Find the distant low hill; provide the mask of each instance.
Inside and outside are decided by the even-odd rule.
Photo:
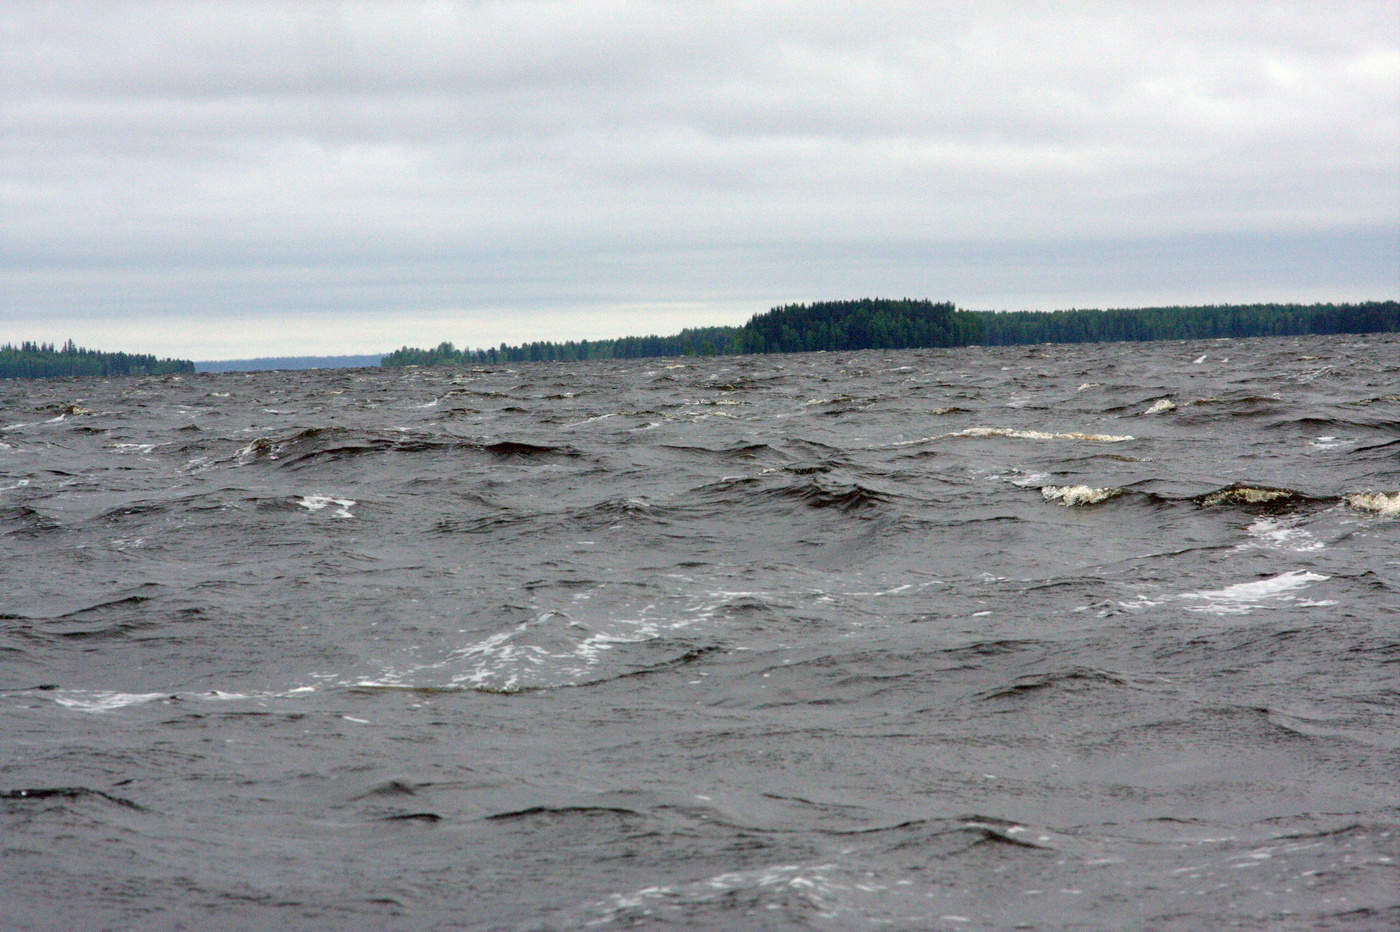
[[[298,370],[325,368],[353,368],[376,367],[380,365],[383,354],[365,355],[276,357],[264,357],[244,359],[195,361],[193,365],[196,372],[209,373],[236,371]]]

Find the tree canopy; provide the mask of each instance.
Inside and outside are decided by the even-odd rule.
[[[1275,304],[1151,307],[1134,309],[991,312],[958,310],[952,303],[915,299],[864,299],[784,305],[754,316],[742,327],[691,328],[671,336],[654,335],[560,342],[540,341],[481,349],[458,349],[449,341],[428,350],[404,347],[384,356],[381,366],[472,364],[811,351],[1072,342],[1093,342],[1400,331],[1400,304],[1394,301],[1351,304]]]
[[[152,355],[101,351],[77,347],[71,339],[60,347],[47,343],[23,342],[17,346],[8,343],[0,346],[0,378],[37,378],[79,376],[148,375],[194,372],[194,362],[167,358],[161,360]]]

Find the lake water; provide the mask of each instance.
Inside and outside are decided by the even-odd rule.
[[[0,383],[0,926],[7,928],[924,929],[1381,929],[1400,922],[1400,334],[1171,343],[1051,346],[551,364],[476,369],[352,370]]]

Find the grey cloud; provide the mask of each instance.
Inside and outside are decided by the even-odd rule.
[[[920,273],[922,244],[950,243],[985,280],[1009,281],[966,248],[1005,260],[1014,244],[1124,243],[1188,237],[1263,237],[1229,255],[1269,254],[1266,237],[1392,237],[1400,222],[1400,29],[1392,3],[748,4],[597,2],[436,3],[12,3],[0,10],[0,268],[7,295],[0,322],[43,320],[44,268],[100,305],[177,316],[196,302],[201,280],[220,307],[235,302],[234,279],[266,309],[308,305],[286,270],[300,268],[344,309],[665,301],[738,300],[799,291],[802,282],[880,292],[926,284],[933,296],[964,299]],[[823,279],[802,256],[811,248],[854,251],[875,274]],[[1400,287],[1396,265],[1377,260],[1352,280]],[[1031,250],[1043,263],[1069,263],[1053,249]],[[1123,280],[1103,283],[1097,293],[1130,293]],[[1026,276],[1023,295],[1053,301]],[[1198,294],[1207,301],[1220,290],[1202,277]],[[424,278],[407,282],[395,271],[408,266]],[[980,292],[1015,297],[1008,284]],[[1042,280],[1068,280],[1046,264]],[[697,270],[677,257],[705,255]]]

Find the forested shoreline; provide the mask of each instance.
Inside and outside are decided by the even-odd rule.
[[[77,347],[71,339],[59,348],[47,343],[23,342],[17,346],[7,343],[0,346],[0,378],[43,378],[85,376],[150,375],[195,372],[193,361],[166,358],[159,359],[153,355],[109,352]]]
[[[1384,301],[1343,304],[1253,304],[1038,311],[960,311],[950,302],[935,303],[924,299],[866,299],[785,305],[757,315],[741,327],[690,328],[672,336],[649,335],[600,340],[544,341],[479,349],[458,349],[449,341],[429,349],[405,347],[385,355],[381,366],[488,364],[507,362],[548,361],[898,348],[1228,338],[1262,336],[1400,331],[1400,302]]]
[[[923,299],[868,299],[788,304],[754,316],[742,326],[691,327],[671,336],[652,335],[562,342],[542,341],[477,349],[459,349],[447,341],[427,350],[405,346],[381,357],[381,367],[482,364],[873,349],[1222,338],[1400,331],[1400,301],[1379,301],[1345,304],[1255,304],[1035,311],[969,311]],[[80,348],[71,339],[61,346],[31,342],[0,345],[0,379],[194,373],[194,361]],[[290,362],[291,358],[249,362]]]
[[[1061,343],[1198,339],[1400,331],[1400,302],[1386,301],[1351,304],[1283,304],[1213,305],[1190,307],[1153,307],[1103,310],[1075,309],[1046,312],[1029,311],[980,313],[984,329],[980,344],[1003,345],[1050,342]]]

